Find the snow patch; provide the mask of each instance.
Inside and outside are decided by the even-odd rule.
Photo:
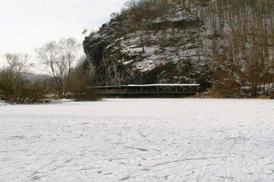
[[[0,108],[0,181],[10,181],[14,182],[29,181],[90,181],[103,182],[122,181],[143,182],[160,181],[170,182],[179,181],[199,181],[203,182],[234,181],[261,181],[272,182],[274,177],[274,121],[274,105],[272,100],[263,100],[181,99],[108,99],[101,102],[64,102],[57,104],[35,105],[9,105]]]

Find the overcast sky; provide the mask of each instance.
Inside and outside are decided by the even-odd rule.
[[[27,53],[34,57],[34,49],[39,47],[51,40],[57,40],[63,37],[73,37],[82,42],[83,38],[82,31],[86,28],[89,30],[94,30],[109,19],[111,13],[119,11],[127,0],[0,0],[0,56],[8,52],[23,53]]]

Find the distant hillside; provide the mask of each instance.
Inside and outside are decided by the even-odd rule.
[[[200,83],[204,89],[214,87],[214,93],[224,96],[240,95],[245,86],[250,86],[249,93],[257,94],[257,86],[274,82],[274,65],[273,61],[274,53],[274,3],[270,0],[258,1],[241,0],[243,1],[230,0],[208,1],[210,0],[173,1],[141,0],[128,2],[128,8],[112,16],[110,21],[102,26],[98,32],[91,33],[85,40],[83,45],[90,67],[91,74],[95,84],[99,85],[112,84],[112,85],[134,83]]]
[[[24,79],[25,79],[32,82],[40,81],[44,81],[51,78],[51,76],[47,75],[36,74],[30,73],[24,73],[26,74],[22,75]]]

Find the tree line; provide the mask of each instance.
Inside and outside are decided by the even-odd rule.
[[[273,95],[270,88],[273,85],[274,79],[274,1],[270,0],[217,0],[216,2],[211,4],[204,10],[203,14],[207,15],[204,21],[209,22],[209,29],[212,33],[210,50],[213,61],[213,88],[216,94],[220,95],[229,96],[235,93],[241,96],[247,93],[254,98],[260,94]]]
[[[35,50],[41,63],[38,65],[42,66],[43,71],[50,75],[45,79],[28,79],[27,76],[30,72],[32,66],[29,62],[29,56],[22,54],[5,54],[6,65],[0,69],[0,99],[13,103],[22,103],[45,102],[53,98],[62,98],[85,99],[83,100],[92,99],[97,99],[94,92],[85,90],[90,84],[90,77],[87,64],[85,58],[78,60],[77,54],[79,53],[80,45],[74,38],[70,38],[66,39],[62,39],[58,41],[52,41],[47,43],[43,46]],[[31,75],[34,77],[37,75]]]

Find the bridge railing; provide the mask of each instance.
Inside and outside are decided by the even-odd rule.
[[[176,95],[177,94],[195,94],[199,92],[199,89],[200,85],[198,84],[132,84],[128,85],[108,86],[97,86],[89,87],[98,90],[98,94],[107,95],[117,96],[122,95],[147,95],[172,94]]]

